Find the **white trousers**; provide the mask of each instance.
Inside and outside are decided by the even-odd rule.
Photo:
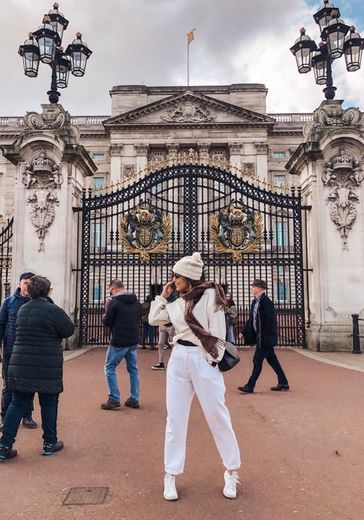
[[[217,367],[212,367],[205,359],[199,347],[188,347],[176,344],[173,349],[167,370],[167,389],[166,393],[167,413],[164,458],[165,472],[175,475],[183,473],[185,461],[187,431],[191,404],[195,393],[197,396],[225,468],[231,470],[239,468],[241,463],[240,458],[240,453],[235,434],[233,430],[229,412],[225,404],[225,386],[223,376]]]

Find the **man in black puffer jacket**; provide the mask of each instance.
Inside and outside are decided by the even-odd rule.
[[[125,358],[126,363],[130,378],[130,397],[125,401],[124,405],[134,408],[139,408],[139,376],[137,364],[137,349],[139,338],[139,333],[141,313],[141,305],[135,294],[127,291],[120,280],[114,280],[110,285],[110,293],[112,297],[107,306],[105,315],[103,321],[104,325],[111,328],[111,332],[110,345],[107,352],[104,368],[109,390],[109,396],[107,401],[101,405],[101,409],[110,410],[120,408],[120,393],[117,380],[116,369],[122,359]]]
[[[28,292],[31,300],[20,308],[16,322],[16,333],[14,346],[9,365],[8,378],[8,383],[13,395],[12,401],[5,415],[3,426],[3,434],[0,440],[0,460],[16,457],[17,451],[12,449],[21,419],[25,411],[30,409],[36,391],[39,395],[39,401],[41,409],[43,434],[44,441],[42,455],[50,455],[63,448],[63,443],[57,440],[57,414],[59,393],[63,392],[63,362],[62,339],[71,336],[74,331],[73,323],[62,309],[47,299],[51,284],[48,279],[40,276],[33,276],[28,287]]]
[[[7,409],[10,404],[12,398],[12,394],[9,388],[8,381],[8,371],[9,363],[15,340],[15,327],[17,315],[20,308],[30,300],[28,293],[27,288],[34,273],[30,272],[25,272],[21,274],[19,281],[19,286],[12,295],[5,299],[0,309],[0,343],[3,343],[2,372],[3,383],[1,401],[1,419],[4,419]],[[23,419],[23,425],[32,429],[38,427],[32,416],[33,405],[30,411],[25,412]],[[2,431],[2,424],[0,425],[0,431]]]

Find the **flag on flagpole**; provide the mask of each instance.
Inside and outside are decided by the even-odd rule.
[[[196,31],[196,29],[192,29],[191,31],[187,33],[187,43],[189,44],[193,41],[195,36],[194,35],[194,31]]]

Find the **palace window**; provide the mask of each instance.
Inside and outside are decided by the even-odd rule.
[[[288,245],[287,223],[283,222],[276,222],[274,226],[274,230],[273,245],[275,246],[284,247]]]
[[[98,250],[100,248],[105,246],[105,227],[104,223],[97,222],[93,224],[92,243],[94,250]]]
[[[278,279],[276,287],[277,299],[280,301],[287,301],[287,287],[286,282],[279,280]]]
[[[163,160],[166,156],[166,150],[163,148],[154,148],[156,149],[151,149],[149,153],[149,160],[154,161],[158,161]]]
[[[223,148],[219,149],[220,148],[212,148],[211,153],[211,157],[216,160],[220,160],[222,161],[227,159],[228,157],[227,150]]]
[[[99,302],[103,300],[104,291],[103,290],[103,284],[101,283],[96,283],[93,285],[92,298],[94,302]]]
[[[93,187],[96,189],[102,189],[105,183],[105,178],[100,176],[96,176],[98,177],[93,177]]]
[[[272,153],[272,157],[275,159],[283,159],[287,157],[286,151],[273,151]]]
[[[92,157],[94,161],[101,161],[105,160],[105,154],[103,153],[94,153]]]
[[[277,186],[285,186],[286,184],[286,176],[284,175],[274,175],[273,180],[274,185]]]

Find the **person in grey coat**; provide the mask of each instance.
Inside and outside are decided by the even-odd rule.
[[[62,339],[71,336],[74,331],[74,324],[62,309],[47,299],[51,284],[48,279],[40,276],[33,276],[28,287],[28,292],[31,300],[20,308],[17,317],[15,331],[15,341],[9,365],[8,376],[8,383],[13,395],[12,401],[7,410],[3,425],[3,434],[0,440],[0,460],[14,458],[18,452],[12,448],[15,441],[21,419],[25,411],[30,409],[35,393],[39,394],[43,434],[43,448],[42,455],[50,455],[63,449],[63,443],[57,440],[57,416],[59,395],[63,390],[63,362]]]

